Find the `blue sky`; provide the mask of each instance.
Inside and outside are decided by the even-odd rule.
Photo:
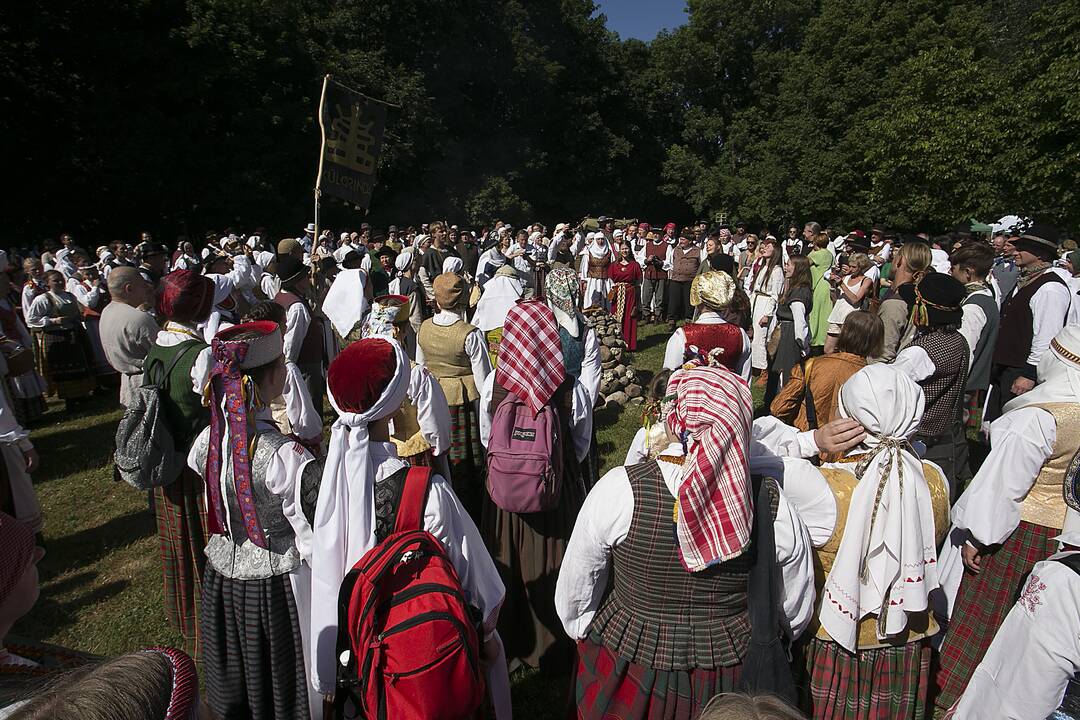
[[[654,39],[661,29],[671,29],[686,23],[687,19],[685,0],[595,0],[601,11],[606,15],[608,28],[617,32],[623,38],[636,38],[647,41]]]

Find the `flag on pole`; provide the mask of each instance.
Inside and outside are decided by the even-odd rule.
[[[319,115],[323,141],[316,187],[318,192],[331,195],[357,207],[368,208],[376,178],[377,165],[381,152],[387,113],[387,105],[349,89],[335,82],[327,76],[321,101]]]

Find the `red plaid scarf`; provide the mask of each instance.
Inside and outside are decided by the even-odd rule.
[[[726,368],[698,367],[673,373],[666,392],[675,398],[667,418],[670,427],[689,447],[682,469],[683,479],[678,495],[677,535],[682,562],[688,571],[695,572],[740,555],[747,546],[751,534],[753,508],[749,488],[748,451],[752,418],[752,400],[749,387],[741,377]]]
[[[510,309],[504,324],[504,331],[499,350],[499,361],[496,373],[496,382],[523,400],[536,413],[548,403],[566,376],[557,322],[551,310],[542,300],[519,302]]]

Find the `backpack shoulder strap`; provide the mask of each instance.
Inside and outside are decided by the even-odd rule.
[[[181,343],[176,347],[180,348],[167,367],[160,365],[164,369],[160,376],[152,380],[150,383],[164,389],[173,371],[182,358],[194,347],[204,345],[200,341],[192,339]]]
[[[395,532],[399,532],[423,529],[423,517],[431,476],[431,467],[413,467],[408,470],[396,517]]]

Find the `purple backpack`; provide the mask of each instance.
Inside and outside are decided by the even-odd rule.
[[[558,417],[553,407],[545,406],[535,415],[527,404],[512,392],[498,405],[494,414],[487,451],[487,488],[494,503],[504,510],[517,513],[529,513],[550,510],[558,504],[563,478],[563,445],[559,430]]]

